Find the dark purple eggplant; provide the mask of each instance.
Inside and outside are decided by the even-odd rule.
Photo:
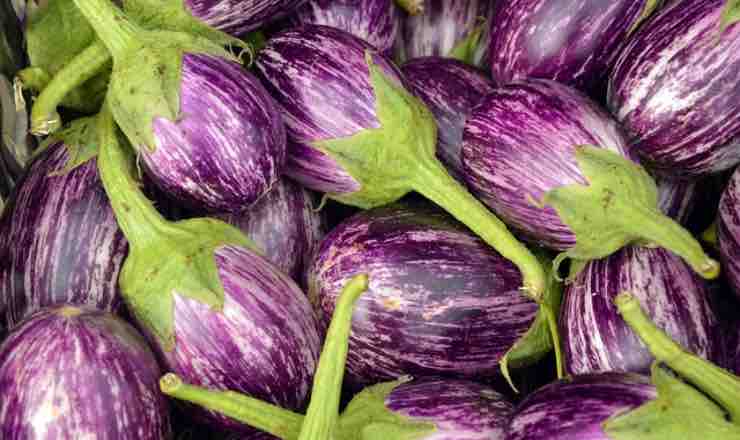
[[[490,56],[491,70],[494,81],[501,85],[517,80],[529,78],[538,78],[554,80],[577,88],[585,92],[595,91],[606,79],[609,70],[627,41],[629,36],[645,18],[649,16],[662,0],[566,0],[562,1],[540,0],[501,0],[496,2],[495,12],[490,24]]]
[[[309,191],[287,178],[283,178],[278,181],[269,192],[247,211],[240,214],[224,214],[217,217],[239,228],[254,242],[268,260],[299,283],[305,285],[304,274],[311,256],[325,233],[325,227],[322,216],[314,207],[315,198]]]
[[[683,225],[687,224],[696,206],[701,194],[699,190],[699,183],[691,181],[657,178],[656,182],[658,189],[658,207],[662,213]]]
[[[564,252],[558,259],[590,260],[606,257],[628,243],[651,242],[668,249],[685,259],[695,271],[707,278],[715,278],[719,272],[719,264],[708,256],[693,236],[673,220],[661,214],[658,208],[658,190],[651,176],[634,160],[616,122],[585,95],[572,88],[550,80],[531,79],[502,86],[481,100],[467,120],[463,136],[462,155],[466,181],[471,189],[483,202],[531,241]]]
[[[328,0],[310,0],[298,9],[294,21],[297,25],[306,24],[312,24],[336,27],[365,40],[386,55],[391,55],[397,37],[401,14],[394,0]]]
[[[658,327],[665,330],[688,350],[712,361],[724,365],[719,323],[711,307],[709,293],[704,282],[679,258],[662,248],[625,247],[605,259],[590,261],[571,284],[567,286],[561,313],[560,325],[567,370],[572,374],[581,374],[613,371],[620,372],[649,373],[653,357],[619,315],[613,300],[622,292],[627,290],[638,298]]]
[[[493,91],[493,83],[478,70],[458,60],[439,57],[425,57],[411,60],[403,65],[401,69],[412,92],[423,100],[435,117],[438,129],[437,156],[457,180],[464,182],[462,164],[460,153],[463,130],[467,116],[471,113],[473,107],[487,94]]]
[[[740,298],[740,169],[736,169],[723,192],[720,200],[717,223],[717,236],[725,277],[737,297]]]
[[[287,16],[307,0],[243,0],[239,1],[229,0],[186,0],[182,2],[170,1],[170,8],[185,6],[186,13],[210,26],[235,36],[240,36],[260,28],[265,24]],[[122,0],[125,10],[133,10],[140,8],[152,13],[161,7],[162,0]],[[165,21],[164,13],[160,20]]]
[[[161,374],[156,358],[142,337],[128,324],[106,312],[69,306],[41,310],[17,326],[0,347],[0,427],[0,435],[4,440],[51,439],[93,439],[169,440],[171,436],[168,404],[158,389],[158,379]]]
[[[734,1],[720,0],[697,0],[689,2],[674,1],[661,10],[638,31],[621,54],[610,76],[608,98],[609,108],[628,133],[633,150],[642,157],[651,168],[667,176],[695,177],[717,172],[731,167],[740,162],[740,42],[740,24],[736,23],[738,17],[730,14],[737,6]]]
[[[119,229],[99,176],[95,157],[97,146],[95,120],[82,118],[48,141],[48,148],[32,162],[0,219],[0,299],[7,307],[0,316],[0,321],[11,328],[25,317],[43,307],[64,303],[89,306],[108,311],[117,311],[120,301],[117,281],[128,247],[125,237]]]

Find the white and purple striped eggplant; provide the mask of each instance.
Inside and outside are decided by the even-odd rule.
[[[561,313],[560,325],[567,370],[572,374],[596,373],[609,371],[642,373],[647,374],[654,359],[647,349],[619,315],[614,299],[623,291],[630,291],[646,308],[647,312],[659,328],[663,329],[688,350],[714,362],[724,365],[719,324],[710,304],[709,292],[704,282],[679,258],[663,249],[631,246],[622,249],[604,259],[591,261],[567,287]]]
[[[336,27],[363,39],[386,55],[391,55],[398,35],[400,20],[400,11],[394,0],[311,0],[298,9],[294,21],[297,25],[306,24],[312,24]]]
[[[462,164],[460,153],[463,130],[467,116],[471,113],[473,107],[487,94],[493,91],[493,83],[478,70],[456,59],[437,57],[424,57],[411,60],[403,65],[401,69],[412,92],[424,101],[436,119],[438,130],[437,157],[447,168],[452,176],[464,183]]]
[[[46,150],[32,162],[0,219],[0,297],[7,307],[0,319],[7,327],[12,327],[25,317],[43,307],[64,303],[89,306],[108,311],[116,311],[121,301],[117,281],[128,247],[127,241],[118,227],[111,207],[102,185],[95,160],[96,130],[94,119],[79,119],[50,142]]]
[[[656,181],[659,199],[658,206],[661,212],[681,224],[686,225],[696,206],[700,195],[701,195],[699,183],[692,181],[668,179],[657,177]]]
[[[721,258],[725,273],[725,277],[736,296],[740,298],[740,167],[733,174],[721,197],[718,211],[717,228],[717,236]]]
[[[606,80],[608,72],[634,29],[659,5],[662,0],[620,0],[606,1],[594,0],[568,0],[555,2],[546,0],[497,0],[494,15],[490,24],[490,59],[492,76],[495,82],[502,85],[517,80],[529,78],[538,78],[554,80],[577,88],[585,92],[593,92]]]
[[[531,325],[537,312],[537,305],[520,292],[521,277],[516,268],[449,216],[433,207],[399,205],[367,210],[347,220],[335,228],[325,237],[309,269],[309,295],[324,326],[328,324],[343,284],[358,273],[367,273],[370,277],[370,289],[358,302],[352,329],[347,366],[348,377],[354,383],[369,384],[406,375],[449,374],[464,377],[491,375],[498,371],[498,362]]]
[[[667,176],[693,177],[717,172],[731,167],[740,161],[740,35],[740,24],[736,23],[738,17],[730,15],[738,3],[733,0],[697,0],[689,2],[674,1],[661,10],[638,31],[624,50],[610,75],[608,97],[609,108],[626,130],[634,150],[655,170]]]
[[[158,388],[158,380],[161,373],[156,358],[142,337],[127,323],[106,312],[70,306],[61,306],[40,311],[16,327],[0,347],[0,435],[4,440],[99,439],[169,440],[171,436],[168,404]]]
[[[270,191],[248,210],[239,214],[224,214],[217,217],[239,228],[254,242],[268,260],[299,283],[305,285],[305,270],[313,254],[325,232],[323,217],[314,207],[315,198],[312,193],[289,179],[281,178]]]
[[[708,256],[690,233],[658,210],[658,189],[653,179],[634,159],[616,122],[584,94],[568,86],[550,80],[530,79],[507,84],[487,95],[475,108],[467,120],[463,136],[462,155],[466,181],[473,192],[496,213],[531,240],[555,250],[564,251],[560,258],[568,257],[579,261],[606,257],[628,243],[651,242],[668,249],[684,258],[696,272],[707,278],[715,278],[719,272],[719,264]]]

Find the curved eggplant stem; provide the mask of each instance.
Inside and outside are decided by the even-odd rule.
[[[420,14],[424,12],[425,6],[424,0],[395,0],[399,7],[400,7],[412,16]]]

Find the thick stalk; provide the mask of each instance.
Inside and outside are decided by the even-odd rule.
[[[108,0],[73,0],[75,5],[88,21],[102,42],[114,58],[118,57],[131,47],[136,40],[135,34],[139,31],[138,27],[128,20],[123,11],[114,5]]]
[[[740,378],[717,366],[685,350],[664,332],[656,327],[644,312],[636,298],[628,292],[623,292],[615,298],[615,303],[623,318],[631,328],[647,346],[653,356],[659,361],[664,363],[673,370],[715,400],[729,415],[733,424],[740,426]]]
[[[500,220],[448,173],[441,163],[435,160],[419,160],[417,169],[412,184],[412,188],[437,204],[463,223],[504,257],[517,266],[523,277],[523,287],[529,297],[540,303],[547,284],[545,272],[535,255],[523,244],[514,237],[504,223]]]
[[[214,391],[204,388],[183,383],[180,377],[169,372],[160,379],[160,388],[163,393],[171,397],[199,405],[210,410],[220,413],[240,422],[261,430],[284,440],[297,440],[304,416],[254,398],[230,391]]]

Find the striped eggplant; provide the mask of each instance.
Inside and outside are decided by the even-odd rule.
[[[406,90],[401,74],[392,62],[359,38],[338,29],[324,26],[308,25],[279,33],[270,39],[256,59],[256,70],[282,109],[289,140],[286,174],[313,190],[325,192],[329,198],[364,209],[381,206],[395,201],[412,191],[417,191],[449,212],[515,265],[521,272],[525,292],[534,296],[543,295],[547,285],[544,270],[535,256],[507,230],[505,225],[453,178],[435,157],[437,128],[432,114],[421,101]]]
[[[312,24],[329,26],[341,29],[363,39],[386,55],[392,55],[393,48],[398,34],[401,12],[394,0],[363,0],[359,1],[347,0],[310,0],[298,9],[293,21],[298,25],[305,24]]]
[[[184,7],[189,14],[210,26],[235,36],[241,36],[248,32],[257,30],[265,24],[287,16],[293,12],[307,0],[186,0],[182,2],[169,1],[171,7]],[[127,11],[142,7],[149,11],[154,11],[161,6],[162,0],[122,0],[124,7]]]
[[[656,390],[650,383],[647,377],[641,375],[618,373],[604,373],[577,376],[549,384],[530,395],[518,405],[507,429],[506,440],[615,440],[603,432],[602,423],[616,414],[633,409],[656,397]]]
[[[538,78],[554,80],[577,88],[585,92],[593,92],[605,82],[608,72],[631,34],[646,17],[650,15],[662,0],[615,0],[606,2],[598,0],[571,0],[559,1],[537,0],[498,0],[491,23],[490,40],[490,63],[492,76],[495,82],[502,84],[526,78]]]
[[[43,307],[63,303],[89,306],[108,311],[116,311],[121,302],[117,281],[128,247],[127,241],[117,226],[113,211],[103,188],[94,158],[96,141],[94,119],[79,119],[49,142],[47,149],[32,162],[0,219],[0,296],[7,306],[0,318],[0,323],[12,327],[25,317]]]
[[[572,283],[567,286],[561,313],[560,326],[567,369],[572,374],[581,374],[611,371],[624,372],[649,373],[653,357],[619,315],[613,300],[622,292],[628,291],[638,298],[658,327],[664,330],[688,350],[719,364],[724,365],[719,324],[710,304],[709,292],[705,285],[681,259],[663,249],[629,246],[606,258],[589,262]]]
[[[309,294],[321,322],[326,326],[333,312],[341,287],[354,275],[366,272],[370,277],[370,289],[359,301],[353,326],[347,363],[348,377],[353,383],[368,384],[405,375],[451,374],[461,377],[491,375],[498,371],[497,363],[531,325],[538,307],[520,292],[521,277],[516,268],[444,213],[432,207],[397,204],[366,211],[356,215],[336,227],[325,237],[308,271]]]
[[[719,265],[705,254],[701,246],[690,233],[658,210],[658,193],[655,182],[645,170],[636,163],[616,122],[581,92],[551,80],[529,79],[502,86],[481,100],[467,120],[463,135],[462,154],[465,177],[469,187],[483,202],[531,241],[565,253],[560,256],[583,260],[603,258],[632,242],[653,242],[683,257],[693,269],[708,279],[718,276]]]
[[[157,387],[160,370],[154,355],[144,340],[130,325],[106,312],[70,306],[43,309],[18,325],[0,347],[0,427],[0,437],[6,440],[47,439],[94,439],[167,440],[171,438],[168,404]]]
[[[717,172],[731,167],[740,162],[740,52],[740,26],[734,16],[725,14],[738,6],[734,0],[699,0],[688,2],[671,2],[639,30],[621,54],[609,78],[608,106],[627,131],[634,149],[653,169],[667,176],[695,177]]]
[[[722,264],[724,268],[725,277],[737,297],[740,298],[740,169],[736,169],[723,192],[719,203],[717,225],[717,235]]]
[[[686,225],[697,204],[700,194],[699,187],[700,183],[692,181],[668,179],[657,177],[656,181],[659,199],[658,206],[661,212],[681,224]]]
[[[240,214],[225,214],[218,217],[242,230],[257,246],[268,260],[299,283],[305,285],[304,274],[310,258],[325,232],[325,227],[322,216],[314,207],[314,196],[307,190],[287,178],[281,178],[266,195],[247,211]]]
[[[424,57],[414,59],[404,64],[401,69],[412,92],[424,101],[434,115],[438,126],[437,157],[447,168],[452,176],[464,183],[460,152],[463,130],[467,116],[472,112],[472,108],[487,94],[493,91],[493,84],[478,70],[456,59],[437,57]]]

